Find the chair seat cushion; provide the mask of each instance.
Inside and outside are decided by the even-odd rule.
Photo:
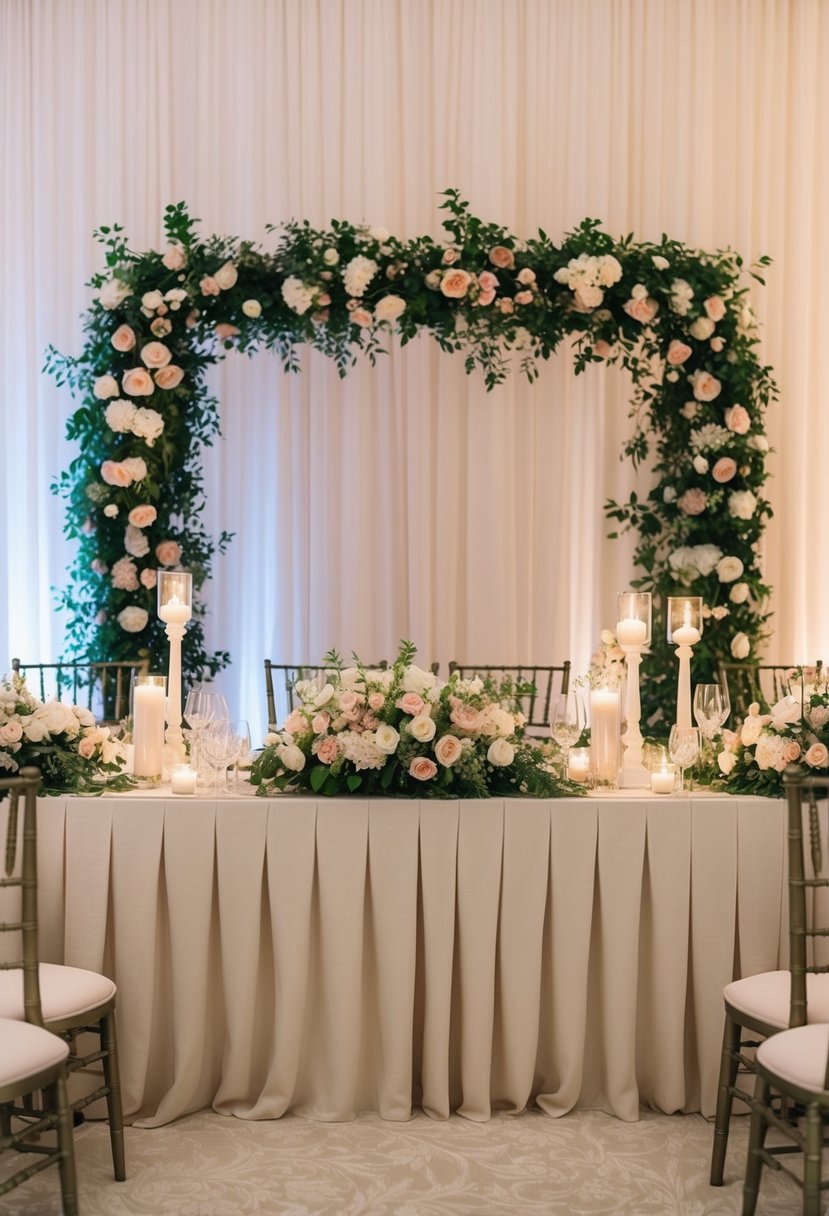
[[[781,1030],[789,1027],[790,983],[790,972],[787,970],[763,973],[731,982],[724,988],[724,997],[727,1003],[742,1013]],[[809,975],[807,981],[808,1023],[829,1022],[829,974]]]
[[[829,1024],[803,1026],[784,1031],[764,1041],[757,1050],[756,1061],[783,1081],[787,1081],[799,1088],[824,1093],[827,1059],[829,1052]]]
[[[0,1019],[0,1088],[11,1087],[60,1064],[68,1058],[69,1047],[62,1039],[48,1031],[21,1021],[10,1019]]]
[[[46,1023],[77,1018],[81,1021],[85,1015],[112,1000],[116,993],[116,985],[106,977],[94,972],[68,966],[40,963],[39,972],[43,1018]],[[24,1021],[23,975],[21,970],[0,972],[0,1017]]]

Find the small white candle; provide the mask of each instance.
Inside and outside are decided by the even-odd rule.
[[[588,782],[590,757],[588,749],[575,749],[570,751],[568,762],[568,778],[572,781],[583,783]]]
[[[616,632],[619,645],[639,646],[644,645],[647,635],[647,623],[635,617],[628,617],[617,622]]]
[[[174,794],[187,795],[195,793],[196,787],[196,773],[194,769],[188,765],[179,765],[173,770],[171,778],[171,789]]]
[[[669,794],[674,791],[675,783],[675,771],[666,767],[661,768],[663,769],[652,772],[650,783],[652,792],[660,794]]]
[[[160,778],[162,770],[164,739],[166,698],[163,683],[153,684],[136,683],[134,691],[133,716],[134,720],[133,729],[134,752],[133,759],[133,773],[135,777]]]
[[[190,605],[182,602],[178,595],[173,595],[170,600],[160,606],[158,610],[158,617],[166,623],[185,623],[191,619],[192,611]]]
[[[683,625],[672,633],[672,640],[678,644],[695,645],[700,639],[701,635],[699,631],[691,625],[691,603],[686,601],[683,608]]]

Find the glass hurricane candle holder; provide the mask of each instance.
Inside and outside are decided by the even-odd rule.
[[[693,646],[699,642],[703,630],[702,607],[702,597],[685,596],[681,597],[669,597],[667,601],[667,641],[676,646],[679,663],[676,722],[678,726],[684,729],[692,726],[690,664]]]
[[[647,788],[650,776],[642,762],[643,741],[640,728],[641,706],[640,699],[639,670],[642,649],[648,645],[651,639],[652,617],[652,595],[648,592],[627,591],[617,595],[617,614],[616,635],[618,643],[625,653],[627,676],[625,711],[626,727],[622,736],[623,756],[619,776],[620,788]]]
[[[165,631],[170,643],[167,708],[167,729],[165,737],[173,764],[182,764],[187,757],[181,725],[181,646],[187,622],[192,618],[192,574],[182,570],[168,571],[158,571],[158,616],[166,625]]]
[[[161,781],[163,764],[166,687],[167,678],[162,674],[136,675],[132,695],[133,743],[133,774],[140,785],[155,785]]]

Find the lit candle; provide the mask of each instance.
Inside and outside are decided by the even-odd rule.
[[[133,706],[133,775],[138,778],[160,779],[162,770],[165,721],[165,677],[139,677],[134,689]],[[141,683],[142,678],[155,682]]]
[[[634,617],[628,617],[617,622],[616,632],[619,645],[624,646],[643,646],[647,637],[647,626],[646,622]]]
[[[675,783],[675,771],[673,767],[669,767],[663,763],[662,769],[652,772],[650,782],[652,792],[659,794],[669,794],[674,791]]]
[[[191,606],[187,603],[182,602],[178,595],[174,595],[168,600],[159,606],[158,611],[159,618],[168,624],[183,624],[191,619],[192,611]]]
[[[195,793],[196,787],[196,773],[194,769],[188,765],[179,765],[173,771],[171,777],[171,789],[174,794],[185,795],[189,795]]]
[[[672,639],[676,644],[695,645],[700,639],[701,635],[699,631],[691,625],[691,606],[690,602],[686,601],[683,610],[683,625],[672,633]]]
[[[604,688],[591,690],[590,699],[591,748],[591,769],[596,781],[601,784],[614,786],[617,784],[620,761],[620,699],[618,690]]]
[[[588,748],[579,748],[575,749],[570,749],[568,757],[568,778],[572,781],[580,783],[587,783],[589,777],[590,751]]]

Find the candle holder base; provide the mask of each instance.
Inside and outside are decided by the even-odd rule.
[[[649,789],[651,773],[641,765],[628,768],[624,768],[620,770],[618,780],[618,785],[620,789]]]

